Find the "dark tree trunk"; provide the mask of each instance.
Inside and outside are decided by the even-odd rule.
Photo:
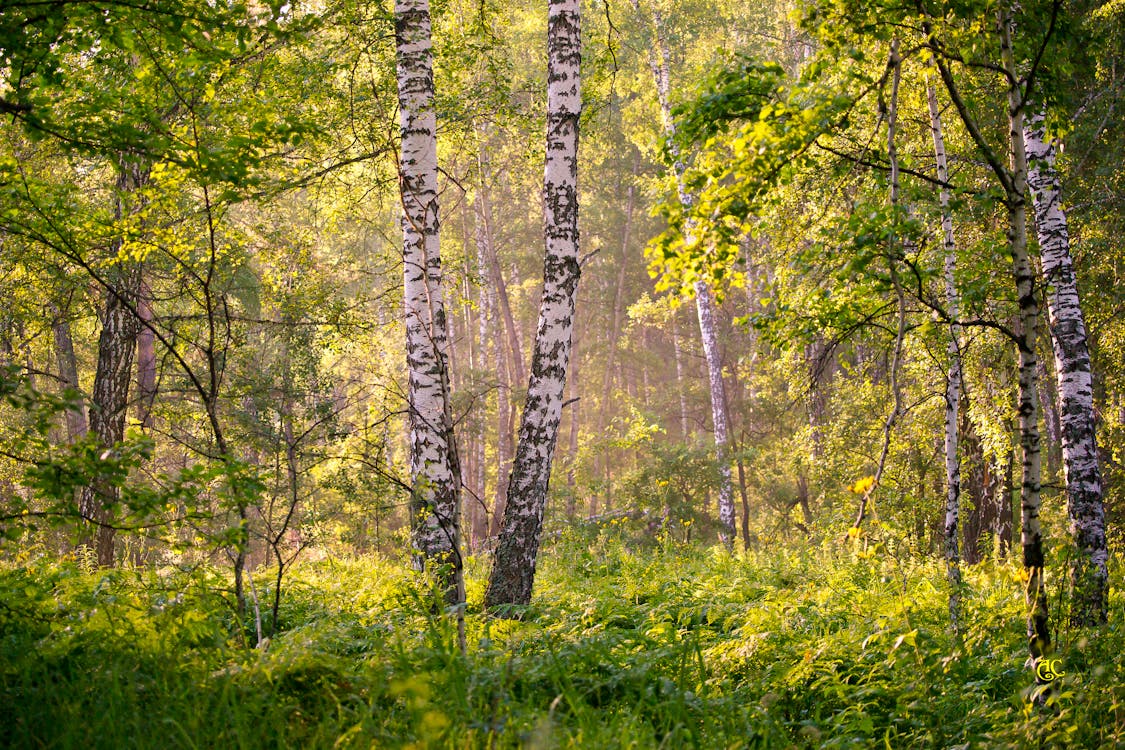
[[[485,607],[530,603],[544,512],[571,351],[577,289],[579,279],[577,163],[580,105],[580,6],[578,0],[549,0],[548,27],[548,102],[546,160],[544,187],[545,241],[544,285],[526,404],[524,408],[501,534],[485,598]]]
[[[142,274],[139,263],[131,261],[118,261],[106,277],[108,285],[98,345],[98,357],[91,401],[89,427],[104,450],[109,451],[123,441],[129,401],[133,361],[139,327],[137,313]],[[105,567],[113,566],[115,554],[114,517],[120,489],[107,477],[96,476],[83,490],[79,509],[82,516],[94,525],[81,539],[80,545],[95,548],[98,565]],[[116,184],[116,215],[119,220],[132,210],[131,202],[136,199],[135,193],[147,180],[147,169],[123,156]],[[114,251],[120,250],[122,240],[114,243]]]

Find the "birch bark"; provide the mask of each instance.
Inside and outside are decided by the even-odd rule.
[[[728,549],[732,549],[735,537],[735,516],[732,476],[729,453],[729,424],[725,386],[723,379],[721,355],[714,317],[714,300],[710,287],[701,280],[695,283],[693,289],[696,300],[697,315],[708,374],[709,393],[712,411],[716,460],[720,472],[719,503],[720,539]],[[657,91],[665,131],[670,143],[675,135],[675,126],[672,116],[670,98],[670,55],[663,19],[659,9],[653,8],[652,21],[655,38],[654,49],[650,49],[649,60]],[[685,167],[673,145],[674,169],[679,199],[685,208],[691,207],[693,201],[686,189],[683,178]],[[634,10],[640,11],[639,0],[633,0]],[[685,233],[691,233],[691,225],[685,227]]]
[[[1025,106],[1012,48],[1013,17],[1011,7],[1001,9],[999,20],[1001,39],[1002,62],[1010,83],[1008,89],[1010,181],[1005,187],[1008,213],[1008,243],[1013,261],[1013,275],[1017,295],[1019,327],[1017,344],[1019,352],[1019,383],[1018,412],[1022,461],[1021,500],[1021,542],[1023,550],[1023,564],[1028,577],[1025,595],[1028,612],[1027,630],[1030,658],[1033,669],[1050,648],[1048,607],[1044,576],[1045,553],[1040,521],[1041,459],[1037,392],[1038,386],[1036,339],[1039,322],[1039,309],[1035,287],[1036,278],[1027,248],[1027,157],[1023,131]]]
[[[448,340],[441,280],[437,179],[436,117],[433,105],[434,93],[429,0],[396,0],[395,11],[396,55],[401,132],[400,189],[403,208],[404,254],[404,289],[409,411],[412,538],[416,567],[420,570],[431,564],[440,577],[447,602],[455,604],[463,601],[460,549],[460,478],[449,399]]]
[[[545,246],[544,283],[527,397],[522,418],[501,533],[485,598],[485,607],[530,603],[552,461],[556,445],[571,349],[577,287],[580,275],[579,254],[577,156],[581,103],[580,80],[581,43],[580,30],[580,3],[576,0],[548,0],[548,102],[544,193],[544,224]]]
[[[1026,577],[1025,599],[1028,611],[1027,628],[1030,667],[1034,668],[1050,648],[1049,620],[1043,569],[1045,554],[1040,522],[1041,454],[1038,420],[1038,383],[1036,341],[1039,317],[1035,274],[1027,248],[1027,159],[1023,130],[1025,105],[1022,82],[1016,67],[1012,48],[1013,6],[1004,4],[997,13],[1001,47],[1001,67],[1006,80],[1009,123],[1008,144],[1008,165],[1004,164],[984,136],[969,110],[940,47],[935,48],[935,61],[943,82],[967,131],[1004,189],[1007,215],[1007,239],[1018,311],[1016,329],[1013,333],[1019,360],[1019,388],[1017,409],[1022,457],[1021,498],[1021,542]],[[932,30],[928,22],[922,26],[928,36]]]
[[[962,390],[961,343],[961,328],[959,321],[960,298],[955,280],[956,260],[956,248],[948,188],[949,174],[940,113],[935,88],[927,83],[927,96],[938,180],[943,184],[939,190],[944,259],[944,277],[947,311],[951,320],[947,348],[947,368],[945,398],[944,448],[946,482],[946,509],[944,527],[947,576],[950,585],[949,602],[950,621],[955,631],[959,628],[961,575],[960,567],[959,524],[961,485],[959,443],[959,408]]]
[[[1091,366],[1085,326],[1070,247],[1067,218],[1061,206],[1061,193],[1054,144],[1045,137],[1044,112],[1040,109],[1030,116],[1023,129],[1029,165],[1028,180],[1034,205],[1043,279],[1047,289],[1048,316],[1055,361],[1070,532],[1078,554],[1071,560],[1070,579],[1072,601],[1071,620],[1076,626],[1105,623],[1108,613],[1108,560],[1102,480],[1098,457]]]

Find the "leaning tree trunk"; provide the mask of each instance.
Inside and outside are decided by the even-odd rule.
[[[496,250],[492,216],[491,185],[492,176],[484,131],[478,131],[478,183],[473,205],[478,250],[483,251],[482,273],[486,276],[489,306],[493,313],[493,355],[497,376],[497,445],[496,480],[492,506],[492,516],[487,528],[487,537],[499,536],[505,506],[514,450],[513,441],[514,424],[512,402],[512,384],[522,382],[524,371],[522,350],[503,275]]]
[[[428,0],[397,0],[395,7],[396,57],[402,141],[401,147],[400,186],[403,209],[404,251],[404,285],[410,438],[411,514],[415,566],[421,571],[429,564],[439,576],[447,603],[460,603],[464,596],[461,580],[459,471],[449,400],[448,341],[442,291],[438,228],[436,121],[432,67],[431,26]]]
[[[729,451],[729,423],[725,385],[723,381],[721,355],[714,318],[714,300],[711,288],[701,279],[694,284],[698,322],[708,373],[709,392],[712,411],[716,460],[720,473],[719,504],[720,539],[728,549],[732,549],[735,537],[735,514],[732,476]],[[665,132],[669,142],[674,144],[675,130],[670,101],[670,58],[662,15],[655,7],[652,14],[655,43],[649,54],[650,65],[658,95]],[[674,168],[679,199],[686,210],[693,202],[683,182],[685,167],[673,144]],[[634,10],[640,11],[639,0],[633,0]],[[692,231],[690,225],[684,228],[688,235]]]
[[[959,317],[960,299],[955,280],[956,252],[948,185],[949,173],[939,108],[935,90],[932,85],[927,85],[927,95],[938,179],[941,184],[939,195],[943,241],[946,302],[948,315],[951,320],[947,348],[947,368],[945,398],[944,449],[946,477],[946,508],[944,528],[947,575],[950,586],[949,601],[950,621],[955,631],[960,627],[960,592],[961,588],[960,553],[958,542],[961,486],[959,444],[959,409],[962,391],[961,342],[961,327],[958,321]]]
[[[1043,280],[1047,288],[1047,302],[1060,406],[1063,455],[1071,535],[1077,552],[1071,562],[1070,581],[1072,592],[1071,622],[1076,625],[1088,625],[1106,622],[1108,610],[1108,559],[1102,482],[1097,448],[1091,367],[1085,326],[1069,244],[1067,217],[1061,208],[1059,180],[1055,167],[1055,147],[1045,136],[1044,115],[1040,109],[1023,128],[1029,164],[1028,182],[1033,198],[1040,251]]]
[[[94,433],[100,446],[106,451],[112,450],[124,437],[134,354],[139,327],[137,311],[141,279],[140,263],[129,260],[118,260],[107,276],[108,288],[98,345],[98,357],[91,399],[89,430]],[[97,476],[82,491],[79,506],[80,514],[97,527],[80,541],[81,546],[94,547],[98,564],[103,567],[113,566],[115,554],[114,508],[119,497],[119,489],[109,478]],[[116,201],[115,216],[119,222],[133,208],[130,204],[139,188],[147,181],[147,168],[123,155],[116,182]],[[123,240],[118,238],[112,246],[115,252],[120,250]]]
[[[557,440],[571,347],[577,287],[579,282],[577,159],[580,105],[580,3],[576,0],[549,0],[548,29],[548,97],[544,205],[545,260],[542,299],[526,403],[524,408],[501,534],[485,598],[485,607],[530,603],[553,454]]]

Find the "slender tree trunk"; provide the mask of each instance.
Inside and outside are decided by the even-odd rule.
[[[945,58],[936,49],[935,61],[946,88],[968,132],[1004,189],[1008,223],[1008,248],[1012,258],[1012,270],[1018,308],[1018,324],[1015,336],[1019,360],[1019,382],[1018,413],[1022,459],[1021,492],[1021,541],[1027,581],[1025,596],[1028,610],[1027,629],[1031,665],[1033,669],[1050,648],[1049,620],[1043,568],[1045,555],[1039,516],[1041,487],[1041,452],[1038,422],[1038,383],[1036,341],[1039,319],[1039,309],[1035,287],[1036,278],[1027,247],[1027,160],[1023,131],[1025,102],[1012,48],[1013,8],[1005,3],[997,13],[1001,42],[1001,65],[1007,80],[1007,101],[1009,117],[1009,159],[1006,167],[983,135],[969,110]],[[932,28],[925,22],[922,30],[929,35]]]
[[[726,406],[725,386],[722,374],[722,360],[714,316],[714,300],[710,287],[702,280],[696,282],[693,289],[696,299],[697,316],[708,373],[709,392],[712,410],[716,459],[720,471],[719,506],[720,539],[729,550],[733,547],[735,535],[735,513],[733,497],[733,485],[729,451],[729,422]],[[675,135],[675,126],[672,117],[670,97],[670,59],[664,23],[659,9],[653,7],[652,21],[655,38],[654,48],[650,50],[650,63],[658,95],[666,135],[670,143]],[[685,166],[676,152],[674,168],[680,202],[688,209],[693,201],[686,189],[683,178]],[[634,8],[639,12],[639,0],[633,0]],[[691,234],[692,229],[689,225],[684,232]]]
[[[713,421],[716,458],[720,474],[718,509],[721,542],[729,549],[733,546],[735,534],[733,487],[729,451],[729,427],[722,368],[714,317],[714,303],[710,289],[700,281],[695,288],[698,319],[708,371],[708,379]]]
[[[680,336],[677,323],[676,310],[671,310],[671,334],[672,338],[679,411],[679,424],[681,432],[681,440],[686,444],[690,435],[686,397],[684,388],[685,378],[682,349],[680,341]]]
[[[570,410],[569,439],[567,463],[567,484],[568,488],[566,514],[568,519],[573,519],[576,511],[577,491],[577,482],[576,473],[579,445],[580,415],[580,406],[579,395],[580,391],[578,358],[575,353],[571,366],[568,401]]]
[[[62,309],[52,303],[52,328],[55,344],[55,349],[61,384],[64,389],[79,393],[79,385],[77,361],[69,320]],[[65,412],[65,418],[68,442],[72,444],[79,440],[87,434],[88,424],[84,403],[79,402]]]
[[[1097,446],[1092,373],[1085,326],[1070,249],[1067,219],[1061,207],[1059,179],[1055,167],[1055,147],[1045,136],[1044,114],[1041,110],[1031,115],[1023,130],[1027,145],[1029,165],[1028,182],[1034,203],[1043,277],[1047,290],[1047,303],[1059,396],[1064,470],[1066,479],[1070,532],[1077,551],[1071,562],[1070,578],[1072,602],[1071,621],[1078,626],[1104,623],[1108,614],[1108,558],[1102,481]]]
[[[486,266],[488,239],[482,226],[477,222],[474,227],[474,240],[476,247],[476,260],[479,278],[478,295],[478,333],[479,343],[474,364],[474,370],[484,371],[488,369],[488,360],[491,355],[490,338],[496,316],[493,293]],[[483,409],[474,423],[474,495],[472,502],[471,542],[473,550],[482,549],[488,538],[488,518],[486,501],[487,487],[487,469],[485,455],[487,430],[485,415]],[[505,399],[506,395],[502,390],[498,395],[498,399]]]
[[[577,163],[580,105],[580,2],[576,0],[548,0],[548,94],[546,160],[544,185],[545,229],[544,283],[526,404],[524,408],[500,541],[485,597],[485,607],[530,603],[553,455],[556,443],[571,349],[577,287],[580,275],[579,254]]]
[[[1008,214],[1008,242],[1013,261],[1013,274],[1019,308],[1018,348],[1019,352],[1019,394],[1018,409],[1022,458],[1021,503],[1021,542],[1023,549],[1023,563],[1027,573],[1026,601],[1028,609],[1027,634],[1033,669],[1050,649],[1048,605],[1044,576],[1045,552],[1040,523],[1041,461],[1038,403],[1038,382],[1036,340],[1039,323],[1039,309],[1035,287],[1036,277],[1027,248],[1027,159],[1023,131],[1025,107],[1012,51],[1012,10],[1006,6],[1000,13],[1003,64],[1011,82],[1008,91],[1010,162],[1010,183],[1005,191]]]
[[[141,268],[137,262],[125,261],[117,263],[109,275],[112,286],[107,294],[98,346],[98,358],[91,400],[89,427],[104,450],[111,450],[124,439],[134,352],[139,325],[136,314],[141,281]],[[96,477],[83,490],[79,508],[82,516],[94,522],[97,528],[83,538],[80,545],[95,548],[98,565],[105,567],[113,566],[115,554],[114,508],[119,497],[119,490],[108,478]],[[147,180],[147,168],[123,155],[116,180],[116,217],[119,221],[134,208],[131,204],[137,191]],[[120,249],[122,239],[114,242],[114,251]]]
[[[949,608],[951,623],[955,631],[960,628],[960,598],[961,582],[959,538],[959,525],[961,486],[959,443],[959,409],[962,391],[961,344],[961,328],[959,321],[960,298],[955,279],[956,251],[949,189],[944,186],[950,179],[939,108],[935,88],[927,84],[927,95],[938,180],[943,184],[939,191],[943,243],[946,304],[951,321],[947,349],[947,368],[945,398],[944,450],[945,464],[946,503],[944,533],[947,574],[950,587]]]
[[[67,442],[72,445],[85,437],[88,431],[88,420],[85,399],[80,397],[77,361],[71,330],[70,322],[63,310],[53,303],[50,307],[52,316],[52,330],[55,343],[55,349],[61,384],[64,390],[79,399],[70,405],[64,415],[67,434]],[[77,488],[74,493],[75,508],[82,508],[83,488]]]
[[[137,310],[141,323],[138,328],[137,339],[137,383],[138,391],[137,418],[143,430],[148,431],[153,427],[152,411],[157,389],[157,366],[155,350],[155,336],[151,326],[154,321],[151,290],[142,275]]]
[[[416,566],[421,570],[429,563],[440,577],[446,602],[454,604],[464,601],[460,551],[460,476],[449,401],[448,337],[441,280],[437,178],[436,118],[433,106],[434,91],[432,67],[431,28],[428,0],[396,0],[395,15],[398,86],[402,137],[400,171],[404,237],[404,285],[411,462],[411,503],[412,537]]]
[[[491,521],[488,527],[488,535],[495,538],[499,535],[505,507],[514,451],[513,440],[514,426],[512,402],[512,384],[521,382],[523,375],[522,351],[503,276],[496,252],[491,205],[491,174],[486,145],[482,143],[478,150],[479,184],[474,200],[474,208],[479,250],[483,250],[484,262],[487,267],[489,306],[493,313],[493,356],[497,379],[497,466]]]

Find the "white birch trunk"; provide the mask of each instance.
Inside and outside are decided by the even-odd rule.
[[[961,581],[959,539],[959,521],[961,488],[959,442],[959,405],[962,388],[962,372],[960,355],[961,329],[959,322],[960,297],[955,281],[956,249],[950,205],[950,193],[947,187],[949,174],[938,101],[932,84],[926,87],[938,180],[944,184],[939,188],[944,259],[944,275],[947,311],[951,321],[947,349],[947,367],[945,399],[944,450],[946,477],[946,508],[944,528],[947,575],[950,586],[949,603],[950,620],[955,631],[960,628],[960,595]]]
[[[733,484],[729,453],[729,423],[720,349],[714,319],[714,299],[710,288],[704,281],[697,281],[693,288],[702,343],[708,371],[709,394],[712,410],[716,459],[720,471],[719,504],[720,539],[729,550],[733,547],[735,535]],[[665,132],[670,142],[675,137],[675,131],[670,102],[670,56],[662,15],[655,7],[651,15],[655,37],[655,49],[650,49],[649,61],[657,91]],[[686,210],[694,203],[685,186],[683,176],[685,167],[673,145],[674,169],[679,199]],[[683,231],[690,236],[693,227],[688,223]],[[633,0],[634,10],[640,11],[639,0]]]
[[[434,90],[432,67],[431,30],[428,0],[395,0],[395,23],[401,132],[400,187],[403,209],[404,251],[404,290],[409,407],[412,540],[417,568],[423,569],[427,563],[439,569],[447,602],[464,601],[460,585],[459,520],[460,511],[459,472],[449,403],[448,342],[441,279],[438,227],[436,118],[433,106]]]
[[[577,155],[581,104],[580,79],[581,45],[579,0],[548,0],[548,96],[544,201],[545,260],[543,292],[526,402],[524,408],[501,533],[485,599],[485,607],[530,603],[552,462],[557,439],[571,349],[577,287],[580,274],[579,257]]]
[[[730,550],[733,546],[735,535],[735,515],[731,466],[729,454],[729,426],[720,352],[714,318],[714,303],[710,288],[702,282],[697,282],[694,288],[699,325],[708,372],[709,391],[712,410],[716,459],[720,474],[718,509],[721,542]]]
[[[1091,366],[1084,321],[1070,249],[1067,218],[1061,207],[1059,178],[1055,166],[1055,147],[1045,136],[1044,114],[1041,110],[1031,115],[1023,129],[1029,165],[1028,182],[1034,204],[1043,278],[1047,291],[1047,303],[1060,407],[1061,432],[1070,532],[1078,553],[1071,563],[1072,622],[1077,625],[1097,624],[1107,621],[1108,561],[1102,481],[1098,457]]]
[[[1000,13],[1003,64],[1011,82],[1008,92],[1010,162],[1010,183],[1005,191],[1008,214],[1008,242],[1013,261],[1013,276],[1017,295],[1019,328],[1018,332],[1019,378],[1018,412],[1022,461],[1021,498],[1021,542],[1023,550],[1023,564],[1028,578],[1024,596],[1028,611],[1027,632],[1031,666],[1034,670],[1042,656],[1050,652],[1050,640],[1047,599],[1044,575],[1045,553],[1040,521],[1041,479],[1041,453],[1039,427],[1036,338],[1039,322],[1039,310],[1035,286],[1036,279],[1027,248],[1027,158],[1023,134],[1024,105],[1012,49],[1012,10],[1005,7]]]
[[[1005,166],[984,136],[969,110],[945,58],[937,54],[934,59],[946,88],[969,134],[1004,188],[1008,223],[1008,242],[1018,309],[1018,327],[1013,333],[1019,356],[1019,374],[1018,417],[1022,458],[1021,506],[1023,562],[1027,579],[1025,599],[1028,612],[1027,625],[1029,664],[1034,671],[1040,660],[1050,649],[1049,620],[1043,569],[1045,554],[1040,522],[1041,452],[1038,424],[1038,384],[1036,342],[1039,314],[1035,285],[1036,278],[1027,249],[1027,158],[1023,132],[1025,103],[1012,48],[1013,6],[1005,4],[998,11],[1002,68],[1007,85],[1009,163]],[[930,24],[925,22],[922,31],[930,33]]]

